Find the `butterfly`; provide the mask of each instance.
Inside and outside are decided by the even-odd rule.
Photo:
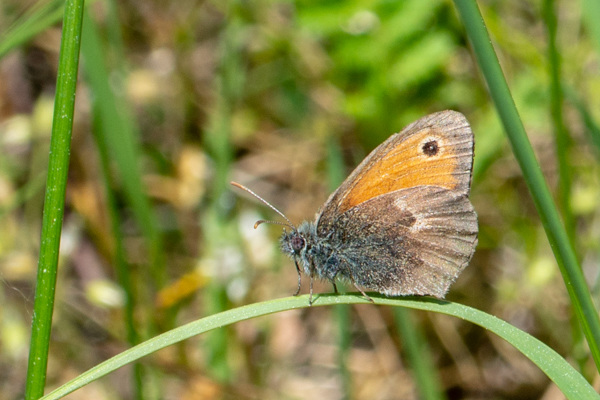
[[[336,279],[344,279],[352,284],[368,299],[372,301],[364,290],[372,290],[389,296],[410,295],[428,295],[443,298],[454,281],[471,260],[477,244],[478,228],[477,215],[469,199],[473,163],[474,137],[467,119],[459,112],[447,110],[423,117],[392,136],[372,151],[328,199],[317,214],[315,221],[305,221],[296,226],[282,213],[251,190],[238,183],[231,184],[252,194],[282,216],[286,222],[260,220],[255,224],[255,228],[263,222],[274,223],[286,226],[280,240],[280,249],[294,261],[298,275],[298,287],[296,295],[300,292],[302,272],[310,278],[309,304],[313,304],[313,282],[315,278],[331,281],[337,294]]]

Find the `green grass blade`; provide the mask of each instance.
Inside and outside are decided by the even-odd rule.
[[[548,33],[548,61],[550,80],[550,116],[553,122],[556,154],[559,178],[558,196],[560,208],[568,235],[572,242],[574,242],[575,234],[575,222],[572,212],[570,203],[572,182],[568,156],[571,145],[571,139],[564,123],[563,116],[563,93],[561,81],[561,63],[560,54],[557,47],[557,16],[555,10],[555,4],[554,0],[544,0],[543,5],[543,13]]]
[[[127,200],[145,238],[149,254],[151,275],[155,288],[161,288],[166,282],[166,273],[164,267],[164,253],[162,239],[150,202],[145,193],[140,166],[140,147],[134,119],[125,99],[117,96],[109,85],[111,81],[102,42],[95,21],[86,15],[86,22],[84,26],[82,54],[85,78],[94,94],[94,106],[97,110],[102,128],[99,132],[103,145],[107,147],[118,172],[117,173]],[[125,56],[123,55],[117,59],[124,60]]]
[[[139,164],[140,152],[136,134],[135,122],[123,98],[117,97],[109,85],[109,74],[102,40],[95,21],[86,13],[85,18],[82,53],[85,77],[95,95],[92,107],[94,119],[94,135],[105,173],[107,198],[115,243],[115,252],[114,265],[119,282],[125,293],[126,299],[124,318],[128,342],[133,345],[138,343],[141,335],[145,332],[155,330],[152,320],[147,327],[136,326],[134,315],[136,303],[154,304],[147,300],[153,297],[152,290],[163,286],[165,279],[162,240],[149,199],[145,196]],[[146,291],[135,298],[134,279],[123,247],[120,216],[116,207],[113,191],[120,183],[146,241],[149,255],[151,273],[145,285]],[[139,365],[135,363],[132,386],[136,398],[143,398],[143,382],[146,371]],[[113,49],[123,47],[118,44],[111,43]],[[112,36],[119,36],[113,29]],[[125,60],[124,56],[117,59]]]
[[[455,4],[463,21],[480,67],[484,76],[517,160],[520,166],[558,264],[569,295],[577,313],[597,368],[600,369],[600,320],[591,299],[590,292],[569,239],[540,168],[519,116],[500,66],[482,17],[477,5],[474,0],[455,0]]]
[[[30,199],[43,191],[46,178],[42,173],[31,178],[27,185],[20,189],[16,192],[13,200],[6,205],[0,208],[0,224],[3,218],[15,210],[20,207]]]
[[[53,0],[45,4],[40,2],[33,6],[26,14],[22,16],[11,26],[9,30],[0,34],[1,39],[0,43],[0,60],[13,49],[31,40],[34,36],[59,22],[62,17],[64,12],[63,8],[64,0]]]
[[[67,177],[69,162],[76,87],[78,71],[83,9],[84,0],[71,0],[66,2],[58,70],[57,85],[50,148],[50,152],[42,228],[30,347],[25,399],[38,399],[44,392],[55,291],[60,241],[63,220]]]
[[[566,361],[557,353],[538,339],[498,318],[467,306],[431,298],[389,298],[376,294],[370,294],[375,304],[410,308],[441,313],[457,317],[473,323],[491,331],[510,343],[539,367],[560,389],[568,399],[600,399],[590,384]],[[100,364],[60,387],[42,399],[46,400],[58,399],[119,368],[154,352],[199,334],[238,322],[274,313],[308,307],[308,295],[290,297],[252,304],[215,314],[187,324],[157,336]],[[370,304],[361,294],[349,294],[343,295],[325,294],[317,296],[313,306],[321,306],[341,304]]]
[[[434,365],[428,343],[426,342],[424,333],[419,324],[415,323],[412,313],[402,307],[396,307],[394,314],[397,328],[402,337],[401,341],[405,350],[409,365],[413,373],[416,384],[416,388],[420,399],[429,400],[439,400],[447,398],[441,388],[439,377]]]
[[[589,139],[590,143],[594,145],[596,149],[596,155],[600,155],[600,127],[594,118],[588,106],[584,102],[583,100],[572,88],[566,87],[565,90],[567,97],[571,103],[577,110],[580,116],[581,121],[582,121]]]
[[[127,342],[130,346],[134,346],[140,342],[140,336],[137,329],[134,316],[135,308],[135,301],[133,279],[131,272],[132,268],[126,257],[126,251],[124,247],[124,236],[121,227],[120,215],[118,208],[116,196],[113,190],[113,183],[111,179],[110,162],[110,156],[108,150],[101,140],[99,132],[101,129],[98,119],[97,110],[93,106],[94,131],[94,135],[102,167],[101,171],[103,180],[109,219],[114,246],[114,252],[112,260],[116,273],[117,279],[125,295],[125,302],[123,310],[124,325],[126,330]],[[135,399],[143,399],[142,393],[143,371],[140,364],[136,363],[133,367],[133,378],[132,388]]]
[[[567,234],[573,246],[576,242],[576,226],[571,204],[572,182],[569,155],[572,145],[572,141],[563,118],[563,109],[564,95],[563,91],[561,59],[557,42],[557,34],[558,18],[555,11],[556,6],[554,0],[544,0],[542,9],[548,36],[548,62],[550,81],[550,107],[549,112],[554,131],[556,156],[559,177],[558,192],[558,201]],[[575,319],[576,312],[572,314],[571,319],[574,343],[580,343],[584,340],[582,332]],[[581,370],[588,357],[581,352],[576,353],[584,357],[578,361]]]

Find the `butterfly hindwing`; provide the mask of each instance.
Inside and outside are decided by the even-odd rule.
[[[477,240],[477,216],[467,197],[458,192],[435,186],[419,186],[382,195],[360,204],[337,217],[326,233],[329,238],[328,243],[333,246],[331,259],[336,262],[322,263],[322,268],[336,268],[336,273],[367,289],[390,295],[431,295],[442,298],[451,284],[471,260]],[[324,276],[332,276],[331,271],[321,271]]]

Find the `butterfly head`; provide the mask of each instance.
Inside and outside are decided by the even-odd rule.
[[[284,231],[280,239],[280,246],[283,252],[295,261],[298,267],[298,263],[303,265],[305,272],[309,273],[311,264],[307,250],[312,247],[311,243],[314,243],[317,237],[315,224],[307,222],[306,221],[297,227],[280,211],[268,202],[248,188],[236,182],[231,182],[232,185],[248,192],[283,217],[285,222],[280,221],[258,220],[254,226],[255,230],[260,224],[267,223],[285,226]],[[285,228],[291,228],[289,233]]]
[[[302,252],[306,251],[306,239],[295,229],[289,233],[284,231],[280,241],[283,252],[291,256],[300,256]]]
[[[304,221],[297,229],[295,228],[289,232],[284,231],[280,239],[281,248],[284,253],[292,257],[297,256],[304,256],[311,243],[314,236],[316,236],[315,224]]]

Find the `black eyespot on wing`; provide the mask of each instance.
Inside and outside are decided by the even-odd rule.
[[[437,155],[439,151],[439,146],[437,141],[435,140],[431,140],[422,145],[422,153],[429,157]]]

